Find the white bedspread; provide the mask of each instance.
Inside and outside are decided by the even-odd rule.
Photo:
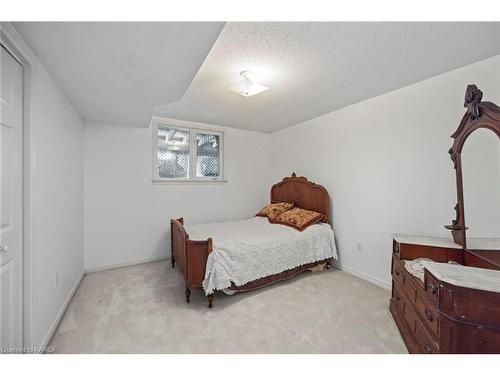
[[[293,228],[278,224],[270,224],[267,218],[255,217],[250,219],[217,223],[210,223],[184,226],[191,240],[205,240],[210,236],[213,240],[213,252],[208,256],[205,277],[203,284],[205,293],[209,294],[216,290],[222,290],[230,287],[231,283],[240,286],[257,279],[282,272],[301,265],[330,258],[338,259],[332,228],[326,223],[312,225],[301,233]]]

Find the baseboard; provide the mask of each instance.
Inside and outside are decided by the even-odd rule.
[[[170,256],[157,256],[159,257],[155,257],[134,261],[121,263],[109,265],[102,266],[90,267],[85,269],[85,274],[108,270],[118,268],[129,266],[142,264],[166,260],[166,259],[170,259]]]
[[[47,347],[50,343],[50,342],[60,323],[68,307],[70,302],[79,286],[83,278],[85,273],[83,271],[77,279],[75,283],[68,294],[51,327],[48,332],[41,345],[41,347]]]
[[[341,270],[349,273],[355,276],[373,284],[383,288],[386,289],[390,290],[392,286],[388,283],[382,281],[373,277],[352,269],[348,267],[337,264],[333,266]]]

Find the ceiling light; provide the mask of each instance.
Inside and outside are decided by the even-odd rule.
[[[229,89],[234,92],[243,96],[248,97],[253,96],[262,92],[268,90],[268,87],[262,85],[254,81],[251,77],[251,73],[247,71],[242,71],[240,74],[243,80],[232,86]]]

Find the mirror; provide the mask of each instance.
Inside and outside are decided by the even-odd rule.
[[[491,129],[479,128],[471,133],[466,140],[461,153],[464,202],[465,225],[469,228],[466,232],[466,240],[467,250],[490,262],[500,266],[500,139]]]

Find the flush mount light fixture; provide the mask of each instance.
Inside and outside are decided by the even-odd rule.
[[[262,85],[254,81],[251,77],[251,73],[248,71],[242,71],[240,74],[243,80],[231,86],[229,89],[234,92],[243,96],[248,97],[261,93],[269,89],[267,87]]]

